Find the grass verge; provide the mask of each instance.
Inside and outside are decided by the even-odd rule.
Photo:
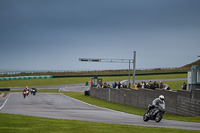
[[[199,131],[194,131],[178,129],[159,128],[151,127],[133,126],[129,125],[109,124],[104,123],[88,122],[83,121],[65,120],[46,118],[20,115],[6,114],[0,113],[0,132],[3,133],[14,133],[12,132],[19,133],[56,133],[65,133],[63,132],[70,133],[80,133],[78,132],[85,133],[139,133],[137,132],[144,133],[150,133],[148,132],[152,131],[155,133],[161,133],[159,132],[166,133],[170,132],[177,133],[199,133]]]

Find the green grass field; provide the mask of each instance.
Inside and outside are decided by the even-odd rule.
[[[0,113],[0,132],[3,133],[55,133],[151,133],[149,132],[158,133],[167,133],[171,132],[176,133],[199,133],[199,131],[193,131],[177,129],[159,128],[150,127],[134,126],[129,125],[109,124],[103,123],[89,122],[70,120],[65,120],[46,118],[30,116],[18,115],[6,114]]]
[[[75,84],[86,83],[84,82],[89,81],[90,81],[90,77],[78,77],[74,78],[62,78],[44,79],[32,79],[18,80],[14,80],[0,81],[0,88],[3,87],[15,87],[36,86],[34,87],[41,86],[60,85]],[[135,76],[136,80],[146,80],[161,79],[165,79],[182,78],[186,78],[187,76],[187,74],[169,74],[165,75],[155,75],[139,76]],[[115,77],[100,77],[103,78],[103,82],[114,81],[118,81],[127,80],[128,78],[128,76],[119,76]],[[173,90],[181,89],[181,84],[187,81],[177,81],[173,82],[163,82],[169,84],[170,86]],[[132,80],[132,77],[131,78]]]

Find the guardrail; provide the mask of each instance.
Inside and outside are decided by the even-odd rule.
[[[0,91],[10,91],[10,88],[0,88]]]

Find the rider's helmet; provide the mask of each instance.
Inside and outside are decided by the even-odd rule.
[[[165,96],[161,95],[160,94],[159,99],[162,103],[164,101],[164,97]]]

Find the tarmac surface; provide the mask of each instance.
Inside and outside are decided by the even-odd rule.
[[[104,108],[94,106],[72,98],[59,93],[38,93],[34,96],[30,94],[27,98],[23,98],[22,93],[11,93],[6,97],[0,97],[0,113],[19,114],[33,116],[52,118],[60,119],[77,120],[95,122],[100,122],[118,124],[135,125],[151,127],[155,127],[174,128],[179,129],[196,130],[200,130],[200,123],[165,120],[164,119],[159,123],[152,121],[144,122],[142,116],[134,115],[122,112],[112,110]],[[67,91],[84,92],[85,90],[89,90],[89,86],[84,86],[84,84],[75,84],[73,85],[69,85],[47,86],[40,86],[35,88],[39,89],[59,89],[59,91]],[[154,81],[172,81],[171,79],[159,79],[157,80],[151,80]],[[10,90],[16,90],[23,89],[22,87],[15,87]],[[184,79],[174,79],[173,81],[177,80],[186,80]],[[137,80],[136,82],[142,82]],[[150,80],[146,80],[147,83]]]
[[[189,122],[185,122],[166,120],[163,119],[160,123],[155,123],[157,122],[153,121],[144,122],[142,116],[139,116],[121,112],[108,109],[104,108],[97,107],[83,102],[64,95],[59,93],[37,93],[35,96],[31,95],[25,98],[23,98],[22,93],[10,93],[7,98],[0,98],[1,99],[0,106],[0,113],[18,114],[34,116],[60,119],[77,120],[95,122],[99,122],[119,124],[134,125],[153,127],[175,128],[179,129],[196,130],[200,130],[200,123]],[[4,102],[2,103],[2,99],[4,99]]]

